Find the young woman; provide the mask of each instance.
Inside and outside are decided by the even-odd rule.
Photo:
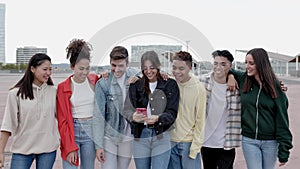
[[[271,66],[267,52],[261,48],[256,48],[249,51],[246,56],[245,61],[246,72],[239,72],[233,71],[235,77],[239,83],[240,89],[242,108],[241,112],[242,118],[242,146],[244,155],[248,169],[271,169],[275,168],[276,160],[278,157],[280,166],[284,165],[288,160],[290,152],[289,151],[292,147],[292,135],[289,129],[289,122],[287,110],[288,108],[288,100],[285,94],[281,89],[280,84],[273,71]]]
[[[35,54],[29,61],[27,69],[24,75],[9,92],[4,116],[1,129],[0,144],[0,168],[4,166],[4,150],[9,136],[13,135],[13,139],[11,147],[12,154],[11,165],[11,169],[29,169],[32,164],[33,160],[36,160],[36,169],[52,169],[56,156],[56,151],[59,145],[59,138],[55,114],[56,109],[56,91],[51,78],[52,69],[50,57],[45,54]]]
[[[94,143],[92,139],[92,119],[94,104],[94,86],[97,80],[89,80],[88,76],[90,68],[90,54],[91,46],[83,40],[77,39],[72,40],[67,48],[67,57],[70,61],[70,67],[75,73],[58,85],[57,94],[57,103],[58,125],[61,138],[61,155],[63,159],[63,169],[69,169],[78,168],[80,158],[80,168],[87,169],[94,168],[95,152]]]
[[[128,95],[125,102],[124,109],[124,115],[131,123],[132,133],[134,137],[133,148],[133,153],[136,166],[137,169],[148,169],[152,168],[167,169],[170,156],[170,148],[171,150],[169,130],[177,117],[177,115],[179,100],[179,90],[176,81],[172,79],[163,80],[160,73],[160,62],[157,54],[153,51],[148,51],[143,54],[141,60],[141,66],[143,77],[134,83],[130,85]],[[146,109],[146,113],[140,112],[138,108],[142,108]]]

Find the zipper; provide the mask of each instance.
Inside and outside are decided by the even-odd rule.
[[[262,86],[260,85],[259,91],[257,96],[256,103],[256,126],[255,137],[255,141],[257,139],[258,131],[258,112],[259,114],[258,109],[258,105],[259,97],[261,92]]]

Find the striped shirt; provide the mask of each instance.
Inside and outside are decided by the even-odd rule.
[[[227,103],[228,115],[226,125],[225,140],[224,145],[224,149],[230,149],[241,146],[241,107],[240,96],[238,91],[237,89],[234,93],[228,90],[226,92],[226,99]],[[213,72],[209,73],[200,77],[200,81],[202,82],[205,87],[206,90],[207,104],[210,99],[212,90],[213,82],[212,77],[213,79]]]

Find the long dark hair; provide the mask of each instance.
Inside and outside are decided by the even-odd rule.
[[[78,63],[81,59],[88,59],[90,62],[90,51],[92,50],[92,46],[87,42],[81,39],[75,39],[71,40],[67,48],[66,47],[67,55],[66,59],[70,59],[70,63],[73,68],[77,62]]]
[[[34,99],[32,84],[34,79],[34,75],[31,70],[31,66],[35,68],[39,66],[45,62],[45,61],[49,61],[51,64],[51,58],[47,55],[42,53],[38,53],[34,55],[33,55],[29,61],[28,66],[24,75],[23,76],[11,89],[19,87],[17,94],[18,97],[20,94],[22,99],[26,98],[25,99],[29,98],[30,100]],[[53,81],[52,80],[50,76],[47,82],[48,85],[54,85]]]
[[[252,55],[260,80],[261,80],[263,89],[269,93],[272,97],[273,98],[277,98],[278,95],[276,89],[276,83],[278,80],[272,68],[269,60],[268,53],[262,48],[255,48],[247,52],[247,56],[248,54]],[[243,92],[247,93],[248,92],[249,92],[255,79],[254,77],[247,76],[243,88]]]
[[[144,53],[141,58],[141,68],[143,76],[142,79],[141,79],[144,85],[143,84],[144,89],[148,95],[151,93],[149,86],[149,80],[145,74],[144,73],[144,69],[143,71],[144,65],[146,60],[149,60],[152,64],[152,66],[158,70],[157,74],[157,78],[160,79],[162,79],[162,77],[160,73],[160,68],[161,64],[158,57],[157,53],[154,51],[148,51]]]

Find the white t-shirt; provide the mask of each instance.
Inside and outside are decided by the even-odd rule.
[[[73,78],[74,77],[71,77],[72,85],[73,83],[73,88],[72,95],[70,99],[72,107],[72,114],[73,118],[86,118],[91,117],[93,116],[94,100],[95,95],[93,90],[91,88],[87,78],[86,79],[84,82],[80,83],[75,82]]]
[[[155,82],[149,82],[149,88],[151,92],[152,93],[153,93],[157,86],[157,81]],[[148,101],[147,110],[147,116],[150,117],[151,115],[151,108],[149,103]]]
[[[126,92],[125,79],[125,73],[119,78],[117,78],[117,82],[119,85],[122,91],[123,101],[123,105],[124,107],[124,103],[126,98],[127,90]],[[128,137],[124,137],[123,142],[129,141],[132,140],[131,132],[131,128],[129,123],[127,122],[125,118],[124,119],[124,132],[123,134]]]
[[[125,83],[125,73],[119,78],[117,78],[117,81],[122,91],[123,99],[123,104],[124,104],[126,97],[126,92],[127,94]]]
[[[226,96],[227,85],[225,84],[220,84],[214,81],[214,83],[212,89],[210,100],[208,101],[207,110],[207,114],[205,130],[204,140],[203,146],[215,148],[222,148],[224,147],[225,137],[226,127],[226,123],[228,115]]]

